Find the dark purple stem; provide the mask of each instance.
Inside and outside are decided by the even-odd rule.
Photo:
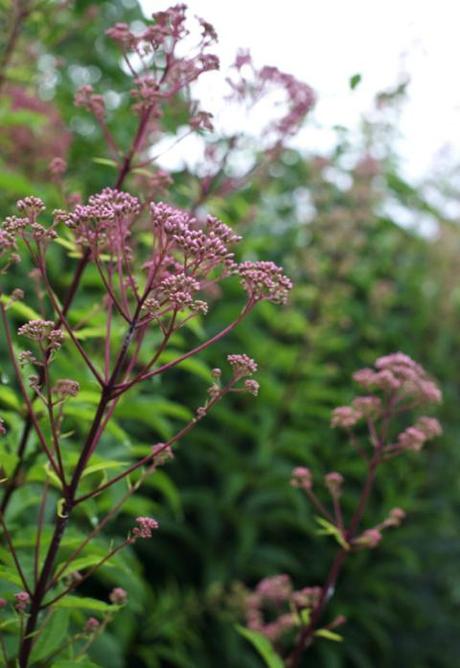
[[[333,592],[345,561],[350,551],[341,547],[336,554],[322,589],[320,597],[316,606],[313,610],[308,624],[299,634],[294,649],[287,658],[286,665],[290,668],[298,668],[302,655],[305,650],[311,643],[317,626],[329,599]],[[368,472],[364,486],[355,512],[351,520],[349,528],[345,534],[345,539],[349,542],[354,538],[364,514],[368,500],[374,484],[377,468],[381,460],[380,451],[380,447],[375,449],[374,454],[368,465]]]

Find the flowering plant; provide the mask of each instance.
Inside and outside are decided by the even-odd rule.
[[[151,160],[145,158],[152,140],[159,132],[163,109],[205,72],[218,68],[218,59],[207,50],[217,37],[211,25],[200,19],[201,35],[193,55],[178,55],[179,45],[188,37],[184,4],[156,13],[150,26],[137,36],[124,24],[118,23],[106,33],[120,45],[125,62],[132,76],[133,111],[138,119],[130,147],[122,154],[108,126],[104,97],[87,84],[77,91],[74,103],[87,109],[99,123],[117,170],[115,185],[90,196],[86,203],[65,189],[66,162],[61,155],[51,161],[50,172],[62,191],[63,206],[49,214],[42,199],[32,194],[17,201],[18,215],[5,216],[0,227],[1,276],[14,277],[15,289],[0,291],[0,308],[8,359],[5,369],[15,377],[7,391],[19,413],[4,411],[0,424],[3,442],[1,520],[5,549],[1,577],[11,591],[1,599],[2,617],[10,616],[2,626],[2,653],[4,665],[49,665],[67,656],[80,659],[127,599],[127,592],[115,586],[107,604],[73,596],[73,592],[102,567],[140,539],[150,539],[160,526],[156,518],[139,515],[124,539],[103,549],[93,547],[106,527],[139,488],[172,456],[173,448],[228,392],[258,393],[258,382],[251,377],[257,370],[257,363],[245,354],[228,354],[230,374],[214,368],[207,395],[182,428],[163,442],[134,450],[130,459],[106,459],[120,430],[114,421],[126,398],[134,391],[148,399],[156,390],[161,377],[229,334],[262,300],[284,305],[292,285],[281,269],[271,261],[237,261],[233,248],[242,239],[231,228],[211,215],[199,216],[166,203],[132,195],[121,189],[128,176],[145,168]],[[224,279],[239,278],[246,296],[237,318],[198,344],[187,344],[187,331],[206,314]],[[11,515],[17,489],[31,488],[39,499],[31,553],[20,540],[21,512]],[[76,262],[72,281],[62,293],[54,284],[49,257],[63,247]],[[104,618],[89,617],[69,639],[52,630],[65,611],[74,608],[100,611]],[[96,297],[91,312],[83,314],[77,304],[88,273]],[[210,129],[209,116],[190,105],[190,120],[192,130]],[[6,64],[27,11],[15,17]],[[84,516],[91,521],[82,535],[75,529]],[[89,404],[84,423],[80,423],[78,407]],[[104,506],[103,495],[111,495],[109,505]],[[94,518],[94,503],[103,510]],[[177,350],[178,341],[184,341],[184,350]]]
[[[376,525],[368,528],[362,528],[369,497],[372,493],[378,469],[387,461],[410,451],[419,452],[426,442],[442,434],[441,426],[434,417],[419,416],[414,424],[401,429],[401,418],[424,406],[441,402],[441,393],[434,381],[429,378],[423,368],[402,352],[377,358],[374,368],[365,368],[356,372],[352,378],[369,394],[356,397],[349,406],[340,406],[332,412],[331,426],[345,431],[356,454],[365,462],[366,472],[357,504],[347,520],[343,510],[341,501],[345,479],[337,470],[327,473],[323,480],[332,508],[328,508],[314,489],[314,478],[311,470],[303,466],[294,467],[290,485],[304,492],[318,514],[316,518],[322,534],[330,536],[337,542],[337,550],[323,585],[304,587],[296,591],[289,576],[285,574],[264,578],[248,596],[245,601],[247,628],[240,631],[268,658],[267,665],[294,668],[299,666],[303,653],[318,638],[342,640],[333,630],[347,621],[342,614],[320,628],[320,624],[329,601],[334,594],[340,574],[347,559],[356,552],[377,547],[381,541],[385,530],[399,526],[406,517],[405,511],[398,507],[390,509],[386,518]],[[268,610],[270,616],[268,620],[264,617]],[[279,653],[285,658],[283,663],[279,658]]]

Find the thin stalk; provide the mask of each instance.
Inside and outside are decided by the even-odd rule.
[[[328,601],[335,588],[337,580],[341,572],[344,563],[350,551],[340,548],[337,552],[323,586],[319,600],[312,612],[309,623],[300,631],[294,648],[287,658],[286,665],[290,668],[298,668],[303,652],[312,642],[317,625]],[[381,444],[376,449],[368,465],[368,472],[365,483],[360,496],[357,507],[351,520],[349,528],[345,533],[345,538],[349,544],[355,536],[365,511],[370,494],[374,485],[377,467],[381,460],[380,455]]]
[[[0,523],[2,527],[8,546],[10,552],[14,562],[17,571],[20,578],[25,591],[30,595],[31,591],[28,584],[19,561],[19,559],[13,543],[12,538],[7,527],[3,514],[0,511]]]

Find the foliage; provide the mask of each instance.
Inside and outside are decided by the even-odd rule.
[[[389,351],[402,350],[422,363],[441,383],[445,397],[441,417],[445,434],[425,455],[424,463],[414,456],[389,462],[385,474],[378,477],[366,518],[366,527],[380,523],[383,512],[399,506],[408,512],[408,522],[387,537],[377,550],[360,551],[346,564],[324,623],[344,614],[340,643],[327,628],[315,641],[304,663],[321,666],[405,666],[453,668],[460,651],[456,623],[459,588],[455,563],[459,548],[455,512],[458,506],[456,410],[459,389],[454,361],[457,348],[456,230],[399,172],[389,127],[402,87],[379,96],[379,110],[356,137],[339,128],[335,148],[326,156],[302,155],[286,148],[284,135],[234,138],[221,133],[188,123],[200,110],[191,104],[193,86],[172,97],[146,140],[140,162],[145,163],[162,137],[172,143],[191,130],[201,136],[206,163],[165,175],[159,166],[146,164],[127,174],[128,188],[146,199],[163,199],[204,216],[208,211],[245,236],[237,252],[239,261],[269,258],[285,267],[296,284],[287,307],[265,302],[226,339],[173,369],[168,376],[152,378],[149,393],[132,387],[129,401],[121,400],[83,483],[89,493],[120,473],[127,464],[149,456],[152,442],[166,442],[192,418],[196,402],[227,350],[243,351],[258,360],[261,389],[258,400],[233,392],[186,436],[172,462],[166,462],[124,506],[124,512],[71,568],[92,576],[81,583],[78,596],[65,597],[34,649],[36,665],[49,665],[45,651],[56,652],[71,627],[82,647],[90,639],[88,666],[261,666],[260,656],[236,630],[248,588],[282,571],[291,574],[295,588],[322,584],[336,547],[333,540],[318,537],[318,525],[307,501],[288,485],[292,466],[307,466],[319,474],[338,469],[348,481],[341,500],[347,513],[355,506],[363,469],[329,425],[332,409],[351,400],[350,373]],[[44,199],[48,208],[72,208],[75,202],[115,183],[139,122],[130,105],[131,75],[120,64],[119,46],[104,34],[109,26],[124,20],[139,33],[143,16],[133,2],[91,3],[42,2],[23,19],[18,45],[7,65],[0,110],[2,158],[0,177],[5,214],[13,213],[16,200],[32,193]],[[27,572],[31,569],[41,483],[49,479],[49,496],[44,512],[50,525],[59,500],[56,480],[45,467],[35,438],[28,453],[28,479],[11,496],[6,518]],[[74,466],[80,440],[94,416],[98,387],[68,343],[54,361],[55,377],[76,379],[81,393],[67,401],[66,465]],[[193,319],[173,337],[163,360],[166,365],[237,318],[239,288],[233,279],[209,296],[210,315]],[[98,364],[106,325],[97,270],[93,265],[84,272],[70,322],[93,362]],[[14,474],[25,411],[14,390],[13,371],[4,364],[0,399],[8,436],[2,447],[2,466],[7,480]],[[75,522],[62,542],[63,555],[68,556],[102,517],[118,503],[125,488],[117,483],[108,494],[92,498],[77,508]],[[47,271],[58,298],[64,299],[80,254],[69,231],[48,249]],[[153,540],[130,546],[92,575],[93,566],[128,535],[134,517],[155,516],[162,526]],[[233,75],[234,89],[251,106],[261,72],[242,54]],[[43,285],[34,277],[33,303],[5,298],[9,316],[17,327],[41,312]],[[76,89],[89,84],[104,95],[106,113],[102,129],[96,116],[73,104]],[[426,238],[398,223],[406,212],[437,220],[438,237]],[[20,585],[11,557],[2,547],[2,595],[10,601]],[[51,156],[40,143],[52,112],[64,140]],[[8,653],[12,648],[20,614],[11,622],[0,612]],[[119,609],[107,597],[116,586],[128,592],[128,603]],[[9,128],[20,130],[29,149],[14,153]],[[5,279],[5,296],[20,284],[18,267],[12,267]],[[50,174],[48,161],[56,156],[68,162],[65,174]],[[113,321],[114,345],[122,341],[123,324]],[[42,555],[50,541],[50,527],[43,527]],[[120,153],[107,150],[107,127]],[[83,629],[93,614],[102,625]],[[238,155],[252,156],[242,172]],[[267,656],[267,642],[251,640]],[[55,658],[51,665],[62,668],[71,662]],[[71,584],[71,571],[62,570],[63,582]],[[350,77],[351,90],[359,84],[360,75]],[[296,83],[281,77],[281,88]],[[251,84],[243,91],[240,77]],[[299,100],[309,91],[298,88]],[[288,95],[287,113],[294,108]],[[129,484],[137,486],[136,471]]]

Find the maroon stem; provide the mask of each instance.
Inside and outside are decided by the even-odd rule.
[[[17,453],[17,463],[13,472],[5,486],[2,500],[0,504],[0,509],[4,514],[10,502],[11,497],[19,482],[23,466],[28,440],[31,432],[32,424],[32,419],[29,412],[25,419],[24,426],[18,448]],[[128,152],[124,160],[114,186],[115,189],[120,189],[129,173],[131,169],[132,160],[137,151],[138,151],[144,137],[150,114],[150,111],[145,113],[140,122],[130,150]],[[91,256],[91,250],[86,248],[77,266],[70,286],[63,303],[62,314],[56,321],[56,327],[60,327],[62,323],[62,317],[65,318],[76,295],[82,276]],[[39,369],[39,384],[43,384],[43,369]],[[5,61],[5,57],[0,63],[0,87],[2,82],[1,67],[1,63]],[[25,16],[20,21],[17,30],[19,30],[20,25]],[[13,47],[17,37],[12,41]]]
[[[52,574],[56,557],[72,510],[74,506],[78,486],[89,456],[100,434],[99,428],[106,409],[112,399],[111,394],[121,367],[125,358],[134,327],[134,322],[130,327],[125,337],[114,369],[107,385],[102,389],[100,401],[78,462],[66,492],[65,502],[61,512],[56,518],[56,524],[52,539],[37,584],[33,593],[30,614],[28,618],[23,641],[20,648],[19,659],[19,668],[27,668],[33,644],[35,631],[39,616]]]
[[[311,644],[316,628],[326,606],[328,601],[333,593],[344,563],[350,551],[344,548],[340,548],[337,552],[323,586],[319,600],[312,612],[308,625],[303,628],[299,634],[294,648],[286,661],[287,668],[298,668],[303,653],[307,647]],[[377,467],[381,460],[380,451],[382,447],[377,447],[368,465],[368,474],[355,512],[351,520],[349,528],[345,533],[345,537],[348,543],[354,538],[364,514],[369,497],[375,481]]]

